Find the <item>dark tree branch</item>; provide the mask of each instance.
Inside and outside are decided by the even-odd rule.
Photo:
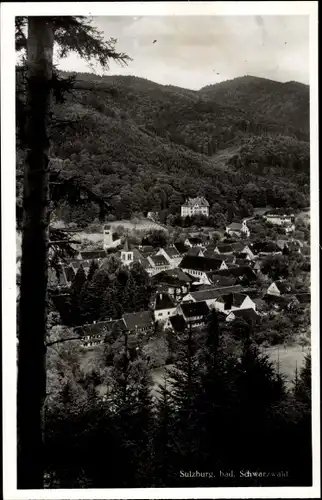
[[[66,342],[71,341],[77,340],[79,341],[83,339],[80,337],[72,337],[70,338],[64,339],[60,339],[55,341],[46,343],[46,347],[52,347],[53,345],[57,345],[57,344]]]

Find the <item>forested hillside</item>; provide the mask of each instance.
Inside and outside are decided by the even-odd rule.
[[[63,104],[55,105],[54,115],[57,120],[71,121],[66,127],[53,127],[51,156],[64,160],[63,174],[67,177],[74,175],[80,176],[84,184],[110,200],[116,218],[128,218],[134,212],[161,211],[164,217],[179,212],[181,204],[187,196],[205,195],[212,208],[211,212],[227,214],[232,203],[252,208],[265,205],[303,207],[309,204],[309,87],[294,82],[281,83],[253,77],[243,77],[194,91],[171,86],[163,86],[150,81],[130,76],[102,77],[86,74],[78,74],[76,87]],[[83,206],[84,217],[95,218],[95,208],[92,204]],[[67,204],[64,212],[73,217],[73,209]]]

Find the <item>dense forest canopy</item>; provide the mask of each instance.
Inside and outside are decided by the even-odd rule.
[[[166,215],[179,213],[181,205],[188,196],[205,195],[213,209],[212,214],[228,214],[234,201],[238,206],[250,205],[254,207],[265,206],[303,208],[309,204],[309,87],[295,82],[282,83],[254,77],[243,77],[209,86],[197,91],[162,85],[144,79],[131,76],[100,76],[87,73],[77,74],[75,88],[68,96],[65,103],[55,105],[54,114],[57,120],[70,121],[68,126],[53,128],[51,157],[63,160],[63,176],[80,175],[85,185],[110,201],[116,218],[129,218],[134,212],[161,211]],[[84,219],[94,219],[96,214],[93,205],[85,205],[81,214]],[[64,214],[74,217],[70,203],[66,201]]]

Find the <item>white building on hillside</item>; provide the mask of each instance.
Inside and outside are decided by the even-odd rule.
[[[270,224],[281,226],[284,228],[286,233],[290,233],[294,231],[295,229],[295,225],[294,223],[295,219],[294,214],[289,215],[269,214],[265,214],[264,217],[266,221],[272,223]]]
[[[105,250],[110,248],[114,248],[120,245],[121,243],[121,239],[113,239],[113,230],[107,225],[106,224],[103,228],[103,249]]]
[[[250,235],[250,231],[247,225],[246,220],[241,221],[243,222],[233,222],[229,225],[226,228],[226,233],[232,236],[244,236],[249,237]]]
[[[196,215],[203,215],[207,217],[209,216],[209,204],[207,200],[203,197],[198,197],[196,198],[188,198],[185,203],[181,206],[181,217],[184,217]]]

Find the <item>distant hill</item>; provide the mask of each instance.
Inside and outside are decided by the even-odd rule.
[[[309,86],[296,82],[289,82],[283,83],[261,78],[250,76],[245,76],[239,78],[204,87],[198,92],[202,95],[222,104],[234,106],[244,109],[248,114],[250,118],[274,124],[281,133],[292,134],[303,140],[308,140],[310,128],[309,119]]]
[[[52,134],[52,155],[65,160],[64,175],[80,175],[86,185],[105,197],[110,197],[117,218],[128,218],[133,212],[158,211],[165,215],[178,213],[185,197],[203,194],[209,201],[214,215],[219,212],[226,216],[233,204],[235,215],[239,206],[260,206],[266,204],[273,206],[308,206],[310,189],[302,187],[309,184],[309,87],[293,82],[281,83],[254,77],[244,77],[205,87],[198,92],[173,86],[166,86],[132,76],[100,76],[88,74],[78,74],[76,88],[64,104],[54,106],[55,117],[74,122],[62,130],[54,128]],[[62,204],[63,215],[75,218],[83,216]],[[88,218],[95,217],[95,208],[84,206]]]

